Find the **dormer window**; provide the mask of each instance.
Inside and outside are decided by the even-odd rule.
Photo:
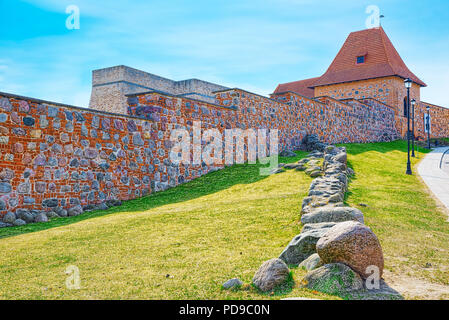
[[[364,55],[362,56],[357,56],[356,64],[361,64],[365,63],[365,57]]]

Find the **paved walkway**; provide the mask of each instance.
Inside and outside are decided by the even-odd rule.
[[[444,152],[449,149],[448,147],[443,147],[434,149],[431,153],[427,154],[421,162],[418,167],[418,173],[435,196],[437,198],[438,198],[447,209],[447,212],[449,212],[449,174],[445,172],[439,168],[441,158]],[[449,156],[445,156],[446,162]]]

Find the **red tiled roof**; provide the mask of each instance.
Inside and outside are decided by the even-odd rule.
[[[286,91],[293,91],[309,97],[314,97],[313,88],[317,86],[329,85],[333,84],[391,76],[398,76],[404,78],[409,78],[420,86],[425,86],[427,85],[409,70],[381,26],[379,27],[351,33],[328,69],[321,77],[315,78],[278,85],[274,93],[278,93]],[[361,64],[356,64],[357,56],[365,56],[365,62]]]
[[[351,33],[346,40],[343,46],[326,72],[313,86],[318,86],[345,82],[369,79],[390,76],[398,76],[404,78],[410,78],[416,83],[422,86],[426,86],[426,84],[410,71],[407,67],[384,31],[382,27],[379,27]],[[356,64],[356,58],[361,55],[365,55],[365,63],[361,64]]]
[[[314,89],[310,87],[319,79],[319,77],[315,77],[315,78],[306,79],[304,80],[287,83],[281,84],[279,84],[273,94],[277,94],[289,91],[295,92],[307,97],[312,98],[314,97]]]

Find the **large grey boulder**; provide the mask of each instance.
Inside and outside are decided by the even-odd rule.
[[[338,154],[340,151],[336,146],[330,145],[328,146],[324,149],[324,154],[326,155],[330,155],[332,156]]]
[[[88,212],[92,211],[97,210],[96,205],[92,204],[90,204],[82,206],[83,212]]]
[[[282,150],[284,151],[280,152],[279,156],[284,157],[295,157],[298,155],[294,152],[289,150]]]
[[[60,217],[67,217],[68,215],[68,214],[67,210],[64,209],[60,207],[56,207],[58,208],[54,208],[54,212]]]
[[[311,212],[306,214],[301,217],[301,222],[304,224],[316,223],[331,222],[357,221],[363,223],[364,221],[363,213],[359,210],[355,208],[347,207],[321,207],[316,209]]]
[[[253,284],[261,290],[265,292],[271,291],[278,286],[283,284],[287,282],[289,274],[289,270],[287,265],[282,260],[278,259],[272,259],[263,263],[259,269],[255,274],[253,278]]]
[[[313,151],[309,153],[309,157],[322,158],[324,156],[323,152],[316,150]]]
[[[107,200],[106,203],[108,206],[109,207],[116,206],[120,206],[122,205],[122,201],[120,200],[114,199],[110,199],[112,200]]]
[[[68,215],[68,211],[64,209],[62,210],[59,212],[58,211],[58,216],[63,217],[67,217]]]
[[[8,212],[8,214],[7,212],[3,218],[3,222],[9,224],[13,224],[16,219],[17,219],[16,215],[12,212]]]
[[[273,175],[273,174],[277,174],[285,172],[286,171],[282,168],[274,168],[270,170],[270,174]]]
[[[331,162],[325,161],[323,164],[324,169],[326,173],[330,174],[335,173],[345,172],[346,170],[346,165],[342,163],[334,161]]]
[[[347,299],[352,297],[353,292],[363,290],[364,287],[362,278],[354,271],[349,267],[340,263],[336,263],[334,264],[327,264],[319,268],[309,272],[302,281],[301,285],[312,290],[342,297]]]
[[[82,209],[81,205],[76,205],[78,206],[75,206],[67,210],[68,216],[77,216],[83,213],[83,207]]]
[[[58,217],[58,214],[56,212],[52,211],[49,211],[45,213],[48,219],[50,219]]]
[[[323,263],[322,263],[321,259],[317,253],[314,253],[302,262],[300,263],[298,267],[301,268],[303,268],[309,271],[317,268],[322,266]]]
[[[243,283],[240,279],[236,278],[234,278],[227,281],[223,284],[223,289],[228,290],[233,288],[237,288],[243,285]]]
[[[325,222],[321,223],[309,224],[304,225],[304,226],[301,232],[305,233],[306,232],[313,230],[322,229],[327,229],[327,230],[335,226],[338,223],[332,222]]]
[[[307,134],[303,139],[301,143],[302,149],[306,150],[307,151],[314,151],[316,150],[321,152],[325,149],[327,145],[326,144],[321,142],[317,134]]]
[[[347,168],[346,174],[349,176],[351,176],[355,175],[355,173],[353,169],[351,168]]]
[[[46,214],[44,213],[40,213],[35,217],[34,222],[38,223],[41,222],[48,222],[48,218]]]
[[[303,165],[296,163],[288,163],[290,164],[285,164],[283,167],[283,168],[288,169],[297,169],[301,167],[305,167]]]
[[[16,226],[22,226],[27,224],[24,220],[20,219],[18,219],[14,221],[13,225]]]
[[[340,223],[328,230],[326,234],[318,241],[316,246],[317,252],[324,263],[344,263],[350,267],[364,278],[368,277],[372,274],[372,270],[367,268],[374,266],[378,267],[380,277],[382,276],[384,265],[382,249],[378,239],[370,228],[358,222],[352,221]]]
[[[105,210],[109,209],[108,205],[104,202],[101,203],[97,205],[96,206],[96,210]]]
[[[304,232],[294,237],[288,245],[280,255],[279,258],[289,265],[297,265],[314,253],[316,253],[316,244],[321,237],[327,232],[327,229],[317,229]]]
[[[310,177],[315,178],[319,176],[321,176],[322,173],[321,170],[315,170],[309,173],[306,172]]]
[[[34,217],[32,213],[29,211],[25,209],[18,209],[16,212],[16,214],[17,218],[22,220],[26,222],[27,223],[31,223],[34,221]]]
[[[339,162],[345,165],[346,167],[347,161],[347,154],[346,152],[342,152],[333,157],[334,160]]]

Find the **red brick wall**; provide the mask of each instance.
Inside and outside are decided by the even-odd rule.
[[[152,162],[146,154],[144,149],[149,147],[150,132],[158,125],[151,121],[98,112],[86,109],[65,107],[58,105],[53,105],[26,98],[0,95],[0,214],[20,208],[37,209],[49,209],[55,206],[70,207],[79,204],[98,203],[108,199],[130,199],[150,193],[148,164]]]
[[[173,129],[184,128],[191,131],[194,121],[201,121],[202,129],[216,128],[222,133],[227,129],[237,128],[244,129],[279,129],[279,150],[296,148],[306,133],[315,133],[328,143],[387,141],[398,136],[396,115],[394,109],[379,103],[366,103],[354,100],[343,102],[324,96],[319,102],[293,93],[287,93],[271,99],[236,89],[216,93],[217,105],[153,92],[129,97],[129,116],[60,105],[0,93],[0,215],[18,208],[39,209],[49,210],[55,206],[68,207],[102,202],[107,199],[131,199],[169,188],[198,177],[210,171],[222,168],[223,164],[175,165],[169,160],[169,153],[172,146],[170,135]],[[444,119],[434,121],[447,131]],[[417,117],[421,116],[417,110]]]
[[[424,116],[427,113],[426,106],[431,106],[429,111],[431,119],[431,138],[436,138],[449,137],[449,109],[423,102],[420,103],[415,106],[415,136],[419,136],[423,139],[427,139],[427,134],[425,133]]]
[[[408,95],[404,84],[404,80],[398,77],[384,77],[386,78],[381,78],[359,81],[338,84],[326,86],[318,87],[315,88],[315,97],[324,96],[328,96],[338,100],[351,98],[354,99],[359,99],[372,98],[384,103],[395,108],[399,116],[404,114],[403,105],[403,99]],[[420,86],[413,84],[410,93],[410,99],[416,99],[416,101],[420,101]]]

